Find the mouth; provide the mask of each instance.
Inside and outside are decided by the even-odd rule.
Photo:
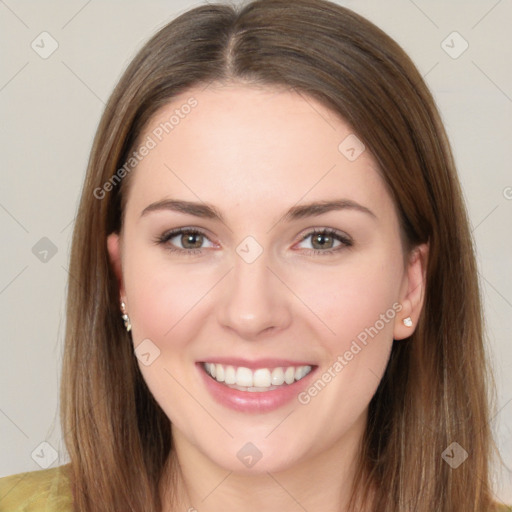
[[[223,384],[229,388],[247,392],[264,392],[274,390],[284,386],[290,385],[302,379],[311,372],[313,367],[311,365],[289,366],[270,368],[260,368],[252,369],[242,366],[238,366],[226,365],[217,363],[203,362],[202,366],[205,372],[219,383]]]
[[[246,413],[260,413],[272,411],[288,403],[298,396],[300,392],[308,386],[318,366],[313,364],[298,362],[278,360],[262,360],[254,362],[231,359],[232,360],[215,361],[211,360],[195,363],[204,383],[211,396],[220,404],[234,410]]]

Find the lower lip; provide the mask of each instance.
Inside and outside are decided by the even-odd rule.
[[[260,413],[272,411],[281,407],[296,398],[300,392],[304,390],[308,385],[316,369],[316,366],[304,378],[289,385],[283,385],[272,390],[259,392],[240,391],[229,387],[218,382],[206,373],[202,363],[196,363],[196,364],[208,390],[216,401],[229,408],[237,411],[249,413]]]

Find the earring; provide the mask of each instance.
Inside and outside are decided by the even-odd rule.
[[[126,306],[124,302],[122,300],[121,302],[122,320],[123,320],[125,328],[126,328],[127,332],[131,331],[131,323],[128,315],[126,311]]]
[[[406,317],[408,318],[403,319],[403,324],[408,327],[412,327],[413,323],[411,318],[410,317]]]

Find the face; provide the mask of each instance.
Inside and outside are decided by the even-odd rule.
[[[132,336],[142,374],[154,396],[170,419],[178,451],[187,449],[229,471],[280,471],[332,450],[356,445],[364,429],[368,405],[383,375],[393,343],[413,333],[401,320],[410,315],[415,323],[421,306],[421,261],[418,257],[405,266],[396,211],[369,150],[363,150],[349,125],[315,100],[293,92],[240,85],[212,86],[183,93],[156,114],[139,140],[148,147],[132,175],[121,234],[109,235],[108,247],[132,325]]]

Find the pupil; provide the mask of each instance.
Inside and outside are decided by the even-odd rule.
[[[198,243],[196,239],[196,243],[194,245],[194,239],[203,236],[199,234],[187,234],[189,235],[185,235],[186,243],[184,244],[186,247],[189,242],[192,246],[195,246],[192,248],[196,248],[201,246],[201,242]]]
[[[319,242],[319,243],[321,247],[325,247],[326,243],[325,242],[330,239],[330,236],[328,235],[322,234],[318,234],[316,237],[316,241]]]

